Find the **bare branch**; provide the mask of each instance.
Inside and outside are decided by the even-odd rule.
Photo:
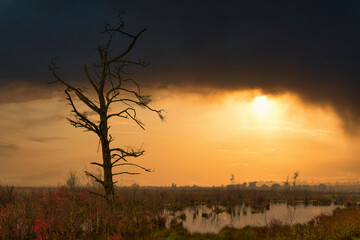
[[[52,73],[56,80],[57,81],[50,82],[53,83],[59,82],[61,83],[67,87],[70,90],[74,91],[78,98],[90,108],[96,112],[99,113],[100,109],[90,100],[82,93],[80,89],[74,87],[63,80],[56,74],[56,64],[54,61],[54,59],[52,59],[50,65],[49,64],[49,69]]]
[[[73,112],[78,119],[79,120],[84,122],[84,123],[73,121],[75,120],[68,119],[73,126],[78,127],[83,127],[89,130],[94,132],[99,135],[100,133],[100,131],[97,125],[91,121],[84,115],[79,112],[75,106],[72,99],[70,94],[69,94],[68,90],[65,90],[66,95],[68,96],[67,99],[72,107],[73,108]]]
[[[120,112],[112,114],[109,114],[105,120],[107,120],[113,117],[114,117],[129,118],[126,116],[122,116],[123,113],[126,113],[126,111],[131,109],[132,108],[128,108]]]
[[[120,163],[122,164],[117,164],[113,165],[113,167],[122,166],[132,166],[142,169],[147,172],[151,172],[151,169],[146,168],[136,164],[132,163]]]
[[[105,56],[107,57],[109,53],[109,48],[113,37],[113,33],[112,33],[108,31],[107,34],[108,32],[109,38],[106,45],[105,50]]]
[[[95,195],[99,196],[105,199],[106,199],[106,196],[102,194],[97,193],[90,190],[88,190],[89,193]]]
[[[141,173],[135,172],[131,172],[123,171],[125,172],[121,172],[112,174],[112,176],[114,176],[124,174],[133,175],[137,175]]]
[[[143,100],[139,95],[140,101],[136,101],[131,99],[125,99],[127,98],[113,100],[113,102],[128,102],[133,103],[141,107],[143,107],[153,112],[156,112],[161,120],[164,120],[165,118],[163,114],[164,110],[162,109],[158,110],[154,109],[149,106],[148,107],[148,103],[144,102],[141,101]],[[143,126],[142,128],[144,129]]]
[[[80,122],[81,121],[75,121],[71,119],[67,118],[66,118],[70,123],[73,126],[77,128],[83,128],[87,129],[84,131],[90,131],[94,132],[94,130],[89,126]]]
[[[125,154],[129,156],[136,156],[140,154],[143,154],[145,151],[140,148],[141,149],[135,150],[132,148],[128,147],[128,150],[125,150],[121,148],[112,148],[111,147],[110,152],[119,152],[123,154]]]
[[[87,77],[87,78],[93,87],[96,91],[97,93],[99,90],[95,81],[93,80],[88,71],[87,68],[86,63],[84,66],[84,71]]]
[[[90,162],[90,164],[95,165],[102,167],[105,165],[95,162]]]
[[[86,176],[92,177],[95,181],[103,185],[104,185],[104,181],[103,181],[97,177],[90,173],[86,171],[85,172]]]
[[[133,110],[133,114],[135,115],[131,115],[128,110],[127,112],[126,110],[127,115],[139,126],[144,130],[145,130],[144,125],[141,121],[137,119],[136,115],[136,111],[134,109],[130,109]]]
[[[99,53],[99,55],[102,61],[103,58],[104,60],[104,56],[102,47],[99,45],[97,49]]]
[[[114,62],[120,59],[128,54],[133,47],[137,40],[140,35],[147,30],[146,28],[142,30],[135,36],[133,36],[120,30],[120,29],[117,31],[124,35],[126,35],[134,39],[132,41],[126,50],[120,54],[113,58],[108,61],[109,64]]]
[[[112,163],[113,167],[118,161],[122,160],[126,162],[127,162],[126,158],[129,157],[137,158],[143,155],[145,151],[140,149],[138,150],[130,149],[126,151],[120,148],[114,148],[109,150],[111,151],[109,152],[115,152],[113,151],[120,152],[120,154],[116,153],[112,154],[111,156],[112,160],[114,158],[116,158],[114,162]]]

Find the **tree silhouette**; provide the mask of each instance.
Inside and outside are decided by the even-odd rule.
[[[152,102],[151,95],[143,95],[141,85],[131,78],[127,68],[133,65],[145,67],[147,64],[144,59],[134,60],[129,59],[128,55],[141,35],[147,30],[145,28],[134,35],[124,30],[124,22],[120,16],[118,21],[114,26],[106,24],[103,32],[106,36],[105,44],[97,47],[99,62],[92,64],[90,69],[85,63],[84,68],[85,76],[96,94],[93,96],[86,92],[86,88],[79,88],[62,79],[57,72],[58,68],[53,58],[48,67],[55,79],[52,83],[62,83],[66,88],[65,92],[68,102],[72,109],[73,118],[67,118],[71,125],[77,128],[82,128],[97,135],[101,144],[102,158],[102,162],[91,162],[91,164],[103,168],[103,177],[98,177],[85,170],[86,175],[92,178],[103,186],[104,193],[94,193],[103,197],[111,204],[114,200],[114,184],[113,177],[118,175],[127,174],[139,174],[138,171],[121,170],[117,172],[113,172],[115,167],[126,167],[130,166],[140,170],[149,171],[151,170],[134,163],[128,162],[128,158],[137,158],[144,154],[143,149],[113,147],[109,146],[114,139],[109,132],[109,120],[113,118],[127,119],[136,123],[140,128],[144,129],[144,124],[138,119],[137,112],[138,107],[144,108],[150,111],[157,113],[160,119],[164,120],[163,110],[156,110],[148,105]],[[128,44],[122,51],[115,51],[111,48],[115,34],[130,40]],[[82,112],[74,100],[74,97],[87,108],[87,111]],[[110,107],[115,104],[118,111],[113,113]],[[89,117],[94,115],[97,116],[97,121]]]

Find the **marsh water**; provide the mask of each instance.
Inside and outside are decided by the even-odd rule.
[[[182,211],[177,211],[169,220],[175,217],[182,218],[183,226],[191,233],[197,232],[204,233],[216,233],[226,226],[230,226],[240,228],[247,226],[265,226],[273,220],[280,220],[282,223],[291,225],[299,223],[306,223],[316,216],[323,214],[330,215],[337,208],[342,206],[332,204],[328,206],[317,206],[310,204],[299,203],[294,205],[289,205],[285,203],[270,203],[267,209],[258,210],[256,211],[249,206],[244,204],[236,206],[230,209],[219,206],[217,208],[213,207],[210,208],[204,205],[188,207]],[[167,214],[171,215],[169,211]]]

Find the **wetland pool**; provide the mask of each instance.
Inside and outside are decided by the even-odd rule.
[[[216,207],[214,206],[210,208],[205,205],[203,205],[188,207],[181,211],[177,211],[171,214],[168,210],[164,212],[169,216],[167,225],[170,226],[170,221],[175,217],[176,217],[183,222],[183,226],[191,233],[197,232],[202,233],[217,233],[226,226],[241,228],[247,226],[265,226],[273,220],[278,220],[285,224],[290,224],[305,223],[317,216],[322,214],[331,215],[336,208],[342,208],[344,206],[331,204],[332,205],[324,206],[310,204],[298,203],[294,205],[289,205],[286,203],[270,203],[267,209],[259,210],[256,211],[249,206],[242,204],[229,209],[221,206]]]

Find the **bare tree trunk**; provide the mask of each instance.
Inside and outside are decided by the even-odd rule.
[[[101,131],[102,135],[103,136],[101,142],[102,150],[103,166],[104,180],[103,185],[105,192],[105,197],[108,202],[108,203],[112,204],[114,200],[114,186],[112,172],[112,167],[110,149],[110,142],[107,136],[108,136],[108,130],[107,121],[106,119],[103,123],[101,127]],[[105,118],[101,117],[101,121],[105,120],[104,119]]]
[[[109,205],[113,205],[114,201],[114,188],[112,168],[112,162],[110,146],[110,140],[108,134],[108,107],[105,100],[104,93],[105,82],[109,67],[108,62],[106,58],[104,58],[103,63],[101,76],[101,80],[99,84],[98,94],[100,109],[100,114],[99,112],[100,120],[100,124],[99,124],[101,135],[102,154],[103,160],[103,170],[104,176],[103,185],[105,193],[105,198]]]
[[[127,55],[133,47],[139,37],[146,29],[142,30],[135,35],[126,32],[122,29],[124,25],[120,16],[119,21],[114,28],[106,24],[104,32],[108,37],[106,45],[99,45],[97,49],[99,54],[100,62],[91,66],[93,74],[90,73],[86,65],[84,65],[84,70],[88,81],[96,92],[98,101],[94,101],[88,96],[84,95],[85,89],[76,87],[59,77],[56,73],[57,68],[55,63],[52,59],[49,68],[55,78],[53,83],[58,82],[66,86],[65,94],[72,109],[73,118],[67,118],[72,126],[79,128],[83,128],[87,131],[93,132],[98,136],[101,143],[102,157],[102,162],[90,162],[90,164],[102,167],[104,175],[102,179],[85,170],[86,175],[90,177],[103,186],[104,194],[98,193],[92,193],[104,197],[109,205],[113,205],[114,201],[114,184],[113,177],[119,175],[128,174],[132,175],[140,173],[136,171],[129,171],[125,168],[131,167],[149,172],[151,170],[137,164],[128,162],[127,158],[139,158],[145,151],[141,149],[125,148],[111,148],[110,143],[114,140],[109,133],[108,119],[113,118],[118,118],[132,120],[144,130],[144,124],[137,118],[136,107],[140,107],[156,113],[163,120],[162,110],[153,109],[149,106],[151,99],[149,95],[143,95],[141,91],[141,86],[129,76],[129,73],[125,70],[127,66],[131,65],[146,66],[146,62],[142,59],[138,61],[132,61],[127,58]],[[126,49],[118,54],[112,55],[110,47],[113,37],[116,33],[131,39],[130,43]],[[99,116],[99,121],[90,118],[86,112],[82,112],[77,108],[72,96],[75,96],[93,113]],[[109,113],[110,104],[122,103],[123,105],[119,112]],[[124,170],[114,173],[112,167],[124,167]]]

